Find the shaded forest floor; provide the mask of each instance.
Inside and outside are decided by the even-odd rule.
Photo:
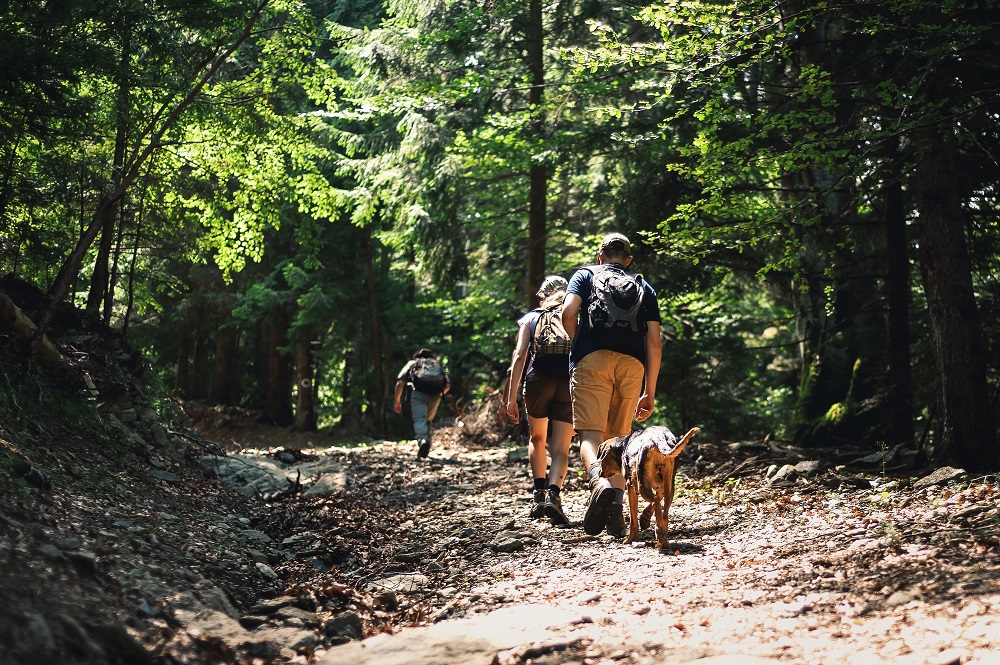
[[[870,663],[1000,663],[1000,523],[996,477],[971,478],[954,470],[921,481],[931,470],[898,471],[858,462],[861,451],[792,449],[760,443],[725,445],[697,439],[682,454],[668,550],[655,549],[651,532],[629,547],[605,535],[586,537],[579,525],[588,492],[573,466],[564,497],[569,528],[530,519],[524,447],[461,420],[442,430],[429,459],[417,461],[413,442],[370,442],[352,447],[257,424],[250,413],[191,408],[192,428],[172,431],[168,446],[133,440],[134,453],[110,450],[69,430],[26,432],[5,424],[3,444],[31,465],[9,464],[0,506],[0,663],[338,663],[628,664],[701,662]],[[339,485],[310,495],[317,478],[303,478],[265,496],[225,488],[203,462],[236,451],[277,465],[320,464],[336,470]],[[30,474],[33,467],[54,480],[49,487]]]

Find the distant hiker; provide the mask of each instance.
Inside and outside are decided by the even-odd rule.
[[[571,400],[569,390],[569,354],[571,339],[563,327],[561,309],[567,285],[566,279],[552,274],[544,280],[536,295],[542,299],[539,307],[527,313],[518,320],[518,334],[509,375],[506,409],[507,418],[516,424],[521,419],[517,398],[522,377],[524,381],[523,395],[529,426],[528,457],[533,479],[531,517],[549,517],[554,525],[568,524],[562,509],[560,494],[567,470],[569,449],[573,433]],[[552,460],[546,476],[546,448]],[[551,437],[547,436],[551,419]]]
[[[442,397],[450,389],[450,381],[439,360],[430,349],[424,348],[415,354],[411,360],[406,363],[398,375],[394,391],[394,410],[397,414],[402,412],[401,400],[406,386],[411,388],[410,400],[413,425],[418,444],[418,458],[427,457],[431,446],[431,425]]]
[[[568,286],[562,313],[564,327],[574,341],[570,354],[573,424],[579,436],[582,460],[588,471],[591,492],[583,522],[584,533],[595,535],[605,528],[614,537],[624,537],[626,533],[622,504],[625,481],[621,473],[609,479],[600,478],[599,445],[606,439],[631,434],[633,415],[640,423],[650,416],[655,406],[654,399],[661,358],[660,317],[655,292],[640,276],[626,272],[632,258],[629,239],[620,233],[612,233],[602,238],[596,265],[581,268],[573,274]]]

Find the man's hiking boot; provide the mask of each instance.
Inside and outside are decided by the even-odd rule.
[[[561,499],[559,495],[546,490],[544,500],[544,512],[545,516],[549,517],[553,525],[560,526],[568,524],[569,522],[564,513],[561,506]]]
[[[417,455],[418,459],[427,457],[429,453],[430,445],[429,440],[425,439],[421,439],[419,442],[419,446]]]
[[[596,478],[591,482],[592,492],[583,521],[584,532],[589,535],[599,535],[606,525],[608,520],[609,511],[615,492],[610,482],[605,478]]]
[[[625,538],[628,532],[623,515],[623,503],[611,502],[606,527],[607,534],[615,538]]]
[[[529,514],[529,518],[541,518],[547,514],[545,510],[546,496],[545,490],[537,489],[533,491],[533,496],[532,505]]]

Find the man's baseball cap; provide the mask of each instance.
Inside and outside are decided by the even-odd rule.
[[[630,242],[626,236],[620,233],[615,232],[607,235],[602,239],[600,246],[600,251],[603,252],[607,250],[623,252],[631,256]]]

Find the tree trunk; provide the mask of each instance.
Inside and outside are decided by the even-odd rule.
[[[189,398],[202,399],[208,396],[209,385],[211,373],[211,364],[209,360],[211,347],[212,318],[209,314],[209,308],[206,302],[198,302],[196,311],[197,321],[194,331],[193,359],[191,373],[191,385],[189,389]]]
[[[890,449],[900,444],[907,448],[915,447],[913,418],[911,361],[909,325],[910,289],[910,269],[902,188],[898,168],[894,163],[889,168],[887,179],[884,189],[884,207],[883,222],[887,255],[886,297],[887,305],[887,347],[888,379],[887,394],[888,434],[889,440],[885,442]]]
[[[233,385],[237,339],[227,326],[231,316],[233,305],[231,298],[218,312],[215,328],[215,348],[212,379],[209,391],[209,399],[216,404],[229,405],[233,403],[234,390]]]
[[[302,334],[296,345],[296,361],[297,383],[294,429],[300,432],[307,432],[316,431],[317,427],[314,394],[312,340],[310,335]]]
[[[116,133],[111,176],[111,188],[117,190],[124,179],[126,147],[128,136],[130,99],[131,27],[128,20],[127,13],[123,11],[120,25],[121,35],[121,50],[117,78],[116,119]],[[86,307],[87,312],[96,315],[110,290],[110,259],[115,233],[119,198],[107,205],[102,212],[101,234]],[[105,307],[105,323],[110,314]]]
[[[177,358],[177,368],[174,385],[175,393],[182,398],[188,398],[190,386],[190,355],[191,351],[190,336],[181,334],[179,344]]]
[[[281,349],[288,343],[288,333],[291,317],[287,306],[281,306],[275,311],[268,329],[268,369],[265,408],[265,416],[270,423],[282,427],[286,427],[294,423],[294,418],[291,397],[292,373],[290,360],[287,353]]]
[[[233,405],[235,360],[237,341],[236,336],[227,332],[217,331],[215,338],[215,349],[212,380],[208,398],[215,404],[226,405]]]
[[[546,220],[546,207],[548,172],[548,165],[536,161],[533,157],[529,177],[529,226],[526,281],[524,288],[529,309],[538,306],[537,288],[545,276],[546,265],[545,256],[547,235]],[[545,136],[545,116],[542,106],[545,77],[543,53],[543,14],[541,0],[530,0],[528,26],[526,32],[526,46],[527,64],[531,79],[529,99],[532,109],[531,127],[536,151],[541,153]]]
[[[944,127],[927,126],[916,134],[920,157],[915,170],[915,184],[919,221],[919,255],[929,315],[931,344],[938,377],[937,387],[940,423],[933,457],[939,461],[952,460],[973,473],[1000,469],[1000,461],[986,378],[985,355],[973,285],[959,185],[955,177],[955,149]],[[931,83],[930,100],[939,99],[941,91],[934,90]]]
[[[128,271],[127,288],[127,300],[125,310],[122,321],[122,335],[127,337],[134,304],[135,286],[135,271],[137,264],[137,260],[145,211],[144,204],[144,197],[140,197],[138,204],[138,209],[136,213],[134,239]]]
[[[372,355],[374,363],[374,410],[375,426],[379,432],[384,432],[386,424],[386,408],[387,391],[385,385],[385,381],[381,340],[381,329],[376,289],[371,230],[369,226],[365,226],[365,235],[367,281],[371,328]]]

